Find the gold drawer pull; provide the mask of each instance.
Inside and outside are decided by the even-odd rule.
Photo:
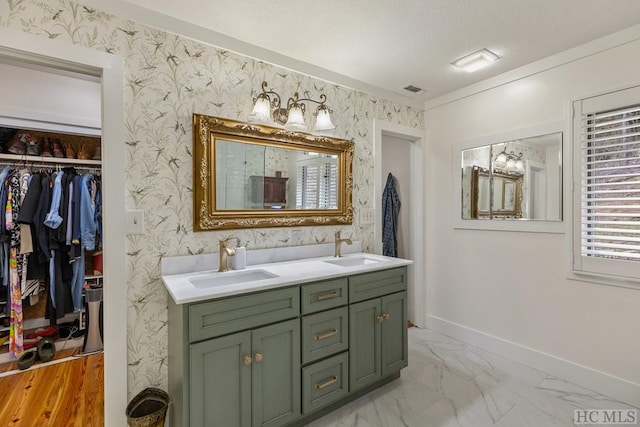
[[[339,330],[334,328],[333,330],[324,334],[318,335],[314,335],[314,340],[322,340],[337,335],[338,331]]]
[[[331,379],[321,384],[317,384],[317,382],[314,386],[316,390],[320,390],[325,388],[337,382],[338,381],[338,377],[334,375]]]
[[[243,357],[243,361],[244,365],[248,366],[251,365],[252,361],[252,358],[250,356],[246,355]]]
[[[320,295],[315,295],[314,297],[314,301],[321,301],[331,299],[338,297],[338,291],[334,290],[332,292]]]
[[[385,314],[382,315],[382,316],[385,321],[390,319],[390,315],[385,313]]]
[[[262,362],[263,358],[263,355],[260,353],[255,353],[254,358],[255,362],[259,363]]]

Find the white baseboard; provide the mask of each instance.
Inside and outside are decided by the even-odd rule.
[[[427,320],[427,328],[521,363],[584,387],[633,406],[640,407],[640,385],[626,380],[528,347],[434,316],[428,315]]]

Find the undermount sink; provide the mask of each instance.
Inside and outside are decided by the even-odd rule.
[[[348,267],[364,265],[376,263],[381,262],[381,260],[369,257],[363,256],[353,256],[351,257],[338,258],[331,260],[325,260],[324,262],[344,267]]]
[[[243,271],[237,271],[218,273],[214,273],[207,275],[203,275],[187,279],[195,288],[208,288],[222,286],[232,285],[278,277],[277,275],[264,270],[247,270]]]

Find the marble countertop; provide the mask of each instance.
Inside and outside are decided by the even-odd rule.
[[[182,304],[214,299],[302,283],[328,279],[408,265],[414,261],[359,252],[347,254],[337,259],[346,262],[360,258],[367,258],[370,263],[347,266],[336,265],[326,261],[336,261],[334,257],[326,256],[253,264],[242,270],[232,270],[221,273],[214,269],[204,270],[199,267],[204,265],[202,255],[200,260],[190,257],[176,257],[163,260],[162,273],[163,283],[176,304]],[[277,276],[255,279],[251,281],[209,286],[194,286],[191,280],[218,280],[237,275],[248,277],[256,272],[259,277],[260,273]],[[218,254],[211,254],[207,257],[214,256],[218,259]]]

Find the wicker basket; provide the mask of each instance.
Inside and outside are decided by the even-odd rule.
[[[146,388],[135,396],[128,404],[126,410],[127,422],[129,427],[164,427],[164,423],[169,401],[169,396],[165,391],[155,388]]]

